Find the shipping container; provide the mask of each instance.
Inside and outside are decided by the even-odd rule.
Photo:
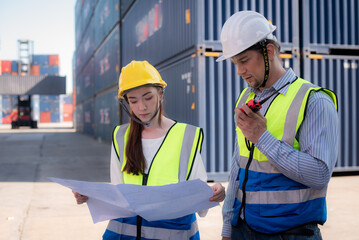
[[[18,73],[19,69],[19,65],[18,61],[11,61],[11,72],[14,73]]]
[[[52,76],[59,76],[59,70],[60,72],[59,67],[60,66],[52,65],[54,66],[49,66],[49,69],[48,74]]]
[[[60,65],[59,56],[60,55],[55,54],[57,55],[49,55],[49,66],[58,66]]]
[[[111,142],[112,138],[112,132],[115,126],[119,124],[119,102],[117,94],[119,88],[115,87],[96,96],[95,103],[95,128],[96,138],[110,142]]]
[[[118,23],[119,21],[119,14],[120,16],[119,9],[119,0],[100,0],[96,8],[94,17],[95,19],[95,50]]]
[[[60,112],[51,112],[51,122],[53,123],[60,122]]]
[[[119,45],[120,45],[119,25],[117,25],[111,33],[106,39],[96,52],[95,57],[95,93],[97,93],[117,85],[120,72],[120,64],[119,60],[120,56],[120,49]]]
[[[136,0],[120,0],[120,19],[122,19],[126,14],[131,7],[132,5],[135,1]]]
[[[94,53],[94,23],[93,19],[91,19],[90,24],[85,33],[82,41],[78,48],[76,50],[76,75],[78,75],[83,69],[87,64],[87,63],[93,55]]]
[[[359,55],[359,3],[355,0],[346,0],[342,1],[336,0],[305,0],[301,1],[302,25],[302,33],[301,37],[303,44],[303,52],[314,53],[334,54],[343,52],[350,53],[346,50],[350,50],[356,53],[350,55]]]
[[[77,105],[76,106],[75,114],[76,122],[75,120],[76,131],[82,133],[84,133],[84,119],[83,108],[83,104],[79,104]]]
[[[274,32],[279,42],[281,42],[283,50],[297,54],[299,53],[299,23],[298,0],[292,1],[263,0],[253,1],[232,1],[228,0],[216,1],[207,1],[201,0],[197,1],[185,0],[172,1],[150,0],[146,1],[136,1],[130,10],[122,20],[121,31],[121,48],[127,51],[121,51],[121,58],[123,67],[134,59],[139,60],[147,60],[154,65],[163,64],[168,59],[170,59],[177,55],[189,55],[196,51],[221,51],[220,36],[221,29],[225,21],[234,13],[240,10],[254,10],[263,13],[272,23],[278,27],[278,30]]]
[[[2,75],[6,75],[3,73],[11,73],[11,61],[9,60],[2,60],[1,63]]]
[[[95,81],[95,73],[94,60],[92,57],[91,59],[80,75],[77,76],[76,87],[76,97],[78,102],[81,102],[93,96],[94,95]]]
[[[32,55],[32,64],[36,65],[40,65],[40,66],[44,65],[48,65],[49,63],[49,55]]]
[[[44,76],[49,75],[49,65],[47,64],[42,64],[44,65],[40,65],[40,75]]]
[[[172,119],[202,127],[204,131],[204,140],[202,154],[203,159],[208,174],[209,180],[222,181],[226,181],[230,167],[235,137],[234,122],[234,109],[235,103],[240,93],[247,85],[244,80],[237,75],[237,70],[234,64],[229,60],[224,61],[219,63],[215,62],[216,57],[207,57],[203,55],[199,55],[186,58],[159,69],[159,71],[164,81],[168,84],[165,90],[164,99],[165,113]],[[295,58],[291,59],[286,58],[283,62],[291,67],[293,63],[300,60]]]
[[[88,100],[83,103],[83,112],[84,128],[83,132],[88,135],[93,136],[94,136],[95,132],[95,119],[94,112],[95,114],[94,107],[94,100],[93,98]]]
[[[45,111],[40,111],[40,122],[43,123],[50,123],[51,121],[51,112]]]
[[[40,65],[32,65],[30,70],[30,74],[35,76],[39,76],[40,74]]]
[[[90,23],[91,19],[93,19],[93,15],[96,3],[97,3],[97,0],[84,0],[82,7],[82,11],[81,22],[82,20],[81,27],[81,32],[84,33],[86,32],[87,28]]]
[[[358,143],[359,129],[357,126],[359,115],[358,101],[357,94],[359,90],[358,77],[359,79],[359,71],[358,67],[359,63],[359,56],[343,56],[321,55],[311,55],[304,59],[304,78],[313,83],[332,90],[337,94],[339,110],[338,110],[340,125],[340,144],[338,161],[334,170],[335,171],[359,171],[359,154]]]

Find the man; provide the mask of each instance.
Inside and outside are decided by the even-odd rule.
[[[260,14],[252,11],[241,11],[231,16],[224,24],[221,34],[223,54],[217,61],[229,59],[236,65],[239,74],[250,86],[243,90],[237,101],[235,110],[236,132],[236,141],[227,194],[223,208],[223,226],[222,235],[223,239],[322,239],[318,225],[326,222],[326,196],[327,188],[338,154],[338,131],[337,100],[333,92],[314,85],[296,76],[292,69],[284,70],[280,58],[280,45],[272,34],[276,28]]]

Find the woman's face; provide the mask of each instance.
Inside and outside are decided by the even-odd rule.
[[[161,94],[157,87],[145,86],[143,87],[137,88],[132,90],[127,93],[127,97],[130,108],[134,115],[138,118],[143,122],[149,122],[156,113],[158,109],[161,99]],[[157,119],[158,117],[157,115],[153,120]]]

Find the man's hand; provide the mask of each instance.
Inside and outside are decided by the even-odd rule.
[[[236,118],[236,124],[241,130],[243,134],[247,139],[253,143],[257,143],[259,139],[262,135],[267,129],[267,121],[266,119],[261,113],[257,112],[255,113],[245,104],[242,105],[243,113],[239,108],[235,108]]]
[[[213,191],[213,196],[208,200],[212,201],[221,202],[224,200],[225,196],[225,188],[219,183],[215,183],[215,184],[211,186],[211,187]]]

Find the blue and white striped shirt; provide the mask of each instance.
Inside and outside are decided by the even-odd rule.
[[[296,138],[299,142],[301,148],[300,152],[286,143],[275,138],[268,130],[263,134],[255,145],[282,174],[295,181],[316,189],[321,189],[327,186],[331,176],[337,159],[339,142],[339,121],[336,109],[333,102],[329,96],[322,92],[313,92],[309,98],[305,118],[298,131]],[[230,237],[231,231],[231,226],[230,222],[233,216],[233,205],[235,196],[238,189],[238,182],[236,179],[239,169],[239,148],[236,140],[233,155],[229,181],[226,196],[222,211],[223,215],[223,223],[222,236],[226,237]],[[251,89],[256,95],[256,99],[261,100],[274,93],[275,91],[288,82],[293,82],[297,77],[291,68],[270,88],[264,90],[262,93],[256,89]],[[260,112],[264,114],[275,96],[264,103]],[[289,85],[278,91],[285,95],[289,87]]]

